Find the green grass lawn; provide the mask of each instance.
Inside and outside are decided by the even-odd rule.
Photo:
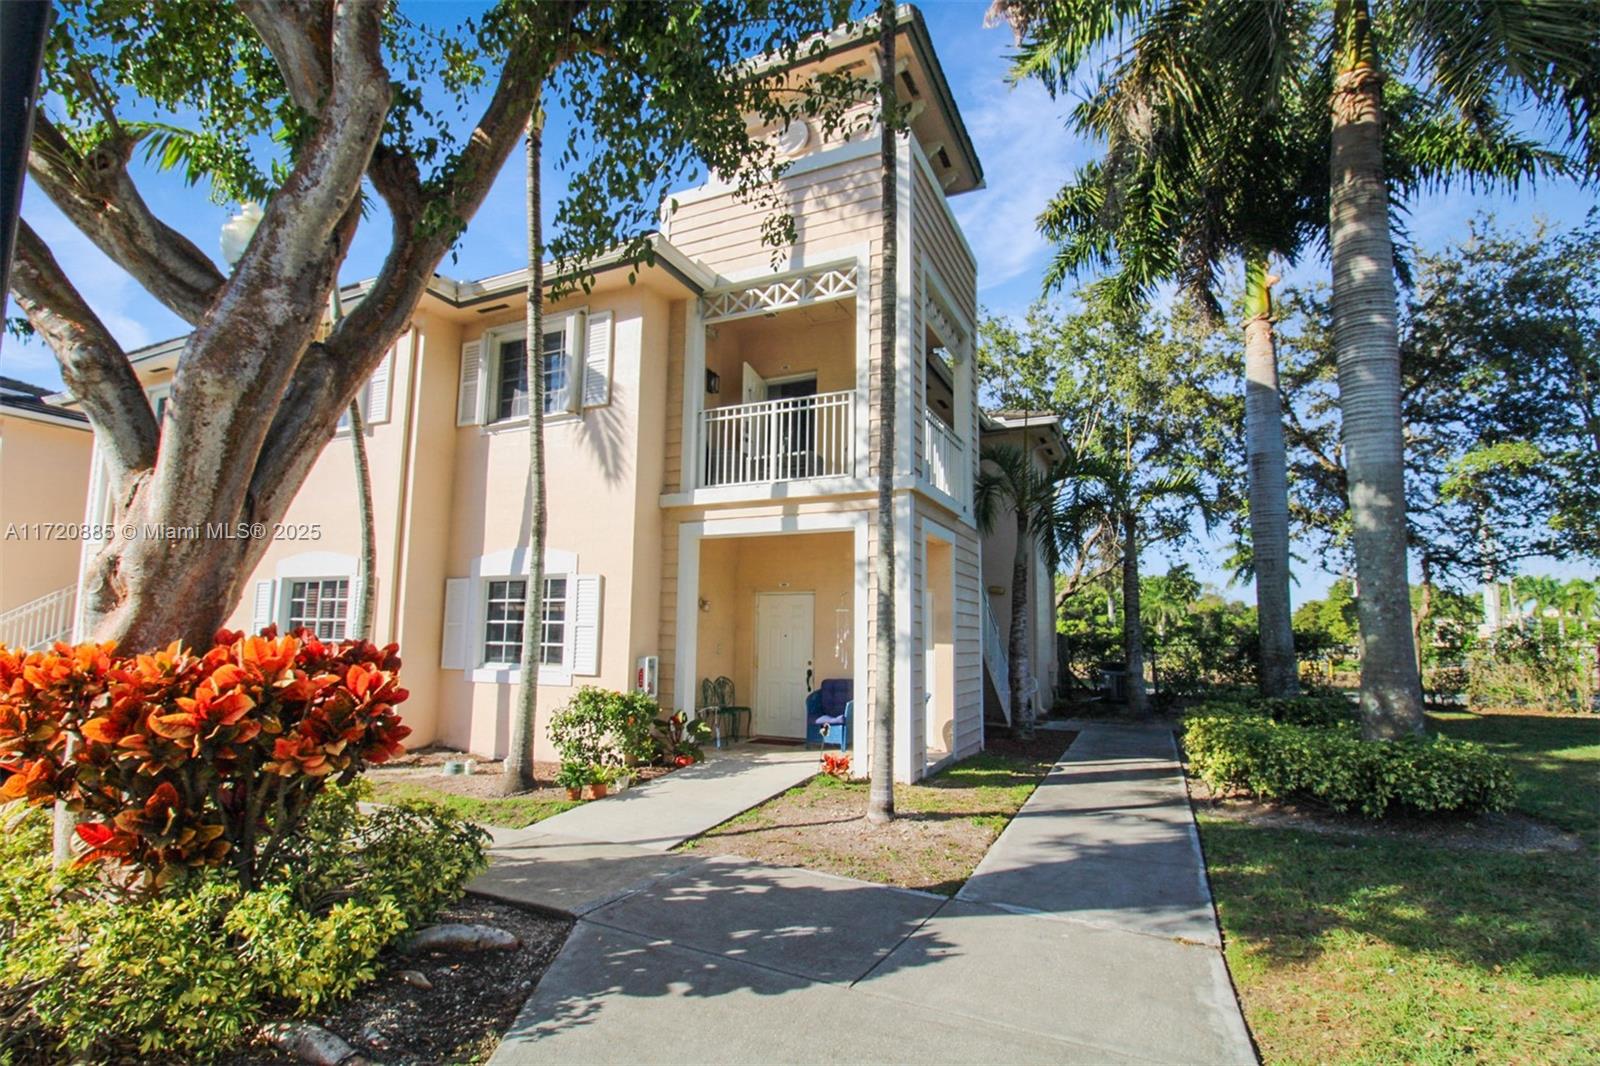
[[[518,828],[527,826],[579,805],[578,802],[535,795],[500,797],[465,796],[413,782],[397,781],[373,781],[372,800],[381,803],[395,803],[412,800],[428,801],[454,811],[474,822],[497,827]]]
[[[1451,714],[1438,716],[1434,726],[1448,735],[1481,741],[1512,757],[1522,784],[1521,811],[1583,835],[1584,847],[1578,852],[1521,855],[1431,846],[1425,842],[1268,828],[1201,814],[1200,823],[1211,880],[1227,942],[1229,966],[1266,1062],[1568,1062],[1600,1060],[1600,720]]]

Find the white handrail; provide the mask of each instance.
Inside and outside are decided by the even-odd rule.
[[[1001,707],[1008,725],[1012,720],[1008,654],[992,611],[987,594],[980,594],[985,662],[993,680]]]
[[[56,641],[70,637],[76,604],[76,586],[68,586],[27,602],[0,614],[0,644],[15,648],[34,650],[45,648]]]
[[[848,475],[854,471],[854,391],[846,390],[809,396],[737,404],[702,410],[698,427],[700,487],[728,486]]]
[[[964,503],[965,485],[962,441],[945,422],[931,412],[924,410],[923,472],[925,479],[935,488]]]

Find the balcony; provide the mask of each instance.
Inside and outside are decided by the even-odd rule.
[[[966,482],[967,464],[962,441],[944,421],[928,411],[924,411],[922,475],[924,479],[933,487],[961,503],[966,502]]]
[[[763,484],[853,475],[854,471],[854,390],[844,390],[799,397],[760,401],[701,410],[697,430],[699,488]]]

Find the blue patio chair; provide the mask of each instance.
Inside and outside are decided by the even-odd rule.
[[[848,749],[853,709],[853,683],[850,678],[825,680],[806,698],[806,746],[815,744],[820,747],[836,744],[842,750]]]

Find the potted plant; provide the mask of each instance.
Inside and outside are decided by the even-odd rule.
[[[609,768],[600,764],[592,764],[588,769],[588,778],[590,787],[591,799],[604,799],[608,793],[608,788],[613,776]]]
[[[581,800],[583,787],[590,782],[589,767],[581,763],[568,761],[562,763],[555,777],[556,784],[565,789],[570,800]]]

